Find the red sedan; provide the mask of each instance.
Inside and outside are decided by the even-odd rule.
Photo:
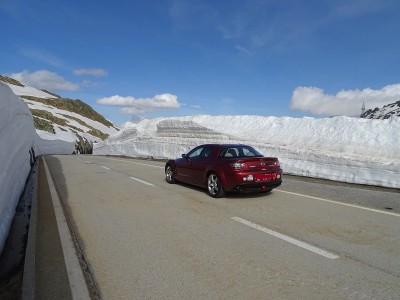
[[[182,154],[182,158],[168,161],[165,166],[166,181],[171,184],[177,181],[183,182],[206,188],[210,196],[216,198],[225,196],[225,192],[238,191],[261,191],[268,192],[282,184],[282,171],[278,159],[273,157],[265,157],[252,147],[240,144],[204,144],[196,147],[186,154]]]

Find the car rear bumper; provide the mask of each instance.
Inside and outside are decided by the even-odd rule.
[[[283,180],[279,180],[279,181],[268,182],[258,183],[254,183],[250,184],[246,183],[247,184],[241,184],[237,186],[232,190],[235,191],[242,192],[265,191],[270,190],[277,187],[281,185],[282,181]]]
[[[280,172],[276,172],[271,179],[273,180],[257,180],[254,173],[254,180],[247,180],[249,174],[243,174],[245,173],[237,174],[233,175],[226,178],[226,182],[224,185],[224,189],[227,191],[238,191],[242,192],[249,191],[261,191],[270,190],[279,186],[282,184],[282,175]],[[273,174],[268,174],[269,176]],[[268,175],[264,174],[262,175]]]

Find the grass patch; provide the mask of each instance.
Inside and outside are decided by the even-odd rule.
[[[93,136],[99,137],[100,139],[104,140],[108,138],[110,136],[107,134],[105,134],[100,131],[96,129],[93,128],[87,132]]]
[[[33,118],[34,126],[37,129],[49,132],[55,134],[54,128],[52,124],[48,121],[34,116]]]
[[[6,83],[12,84],[17,86],[24,87],[24,85],[20,83],[20,82],[14,79],[4,76],[0,75],[0,81],[2,81]]]
[[[49,112],[44,110],[32,109],[31,108],[32,115],[37,117],[45,119],[51,122],[61,126],[66,126],[68,125],[66,120],[54,116]]]
[[[27,100],[39,102],[48,105],[64,110],[76,113],[88,118],[96,121],[106,126],[115,128],[112,123],[107,120],[101,115],[95,111],[92,107],[88,105],[79,99],[75,100],[64,98],[52,99],[48,99],[30,96],[19,96]]]

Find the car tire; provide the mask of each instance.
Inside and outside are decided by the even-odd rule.
[[[224,196],[225,194],[225,192],[221,183],[221,182],[218,177],[215,173],[211,173],[208,175],[207,182],[207,190],[209,195],[214,198],[219,198]]]
[[[169,184],[173,184],[177,181],[176,180],[174,176],[174,173],[171,165],[167,165],[165,169],[165,172],[166,180]]]

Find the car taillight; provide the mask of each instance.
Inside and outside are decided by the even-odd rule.
[[[246,163],[232,163],[231,166],[236,170],[243,170],[248,168],[246,167],[248,167]]]
[[[280,167],[280,164],[278,160],[274,162],[274,167]]]

